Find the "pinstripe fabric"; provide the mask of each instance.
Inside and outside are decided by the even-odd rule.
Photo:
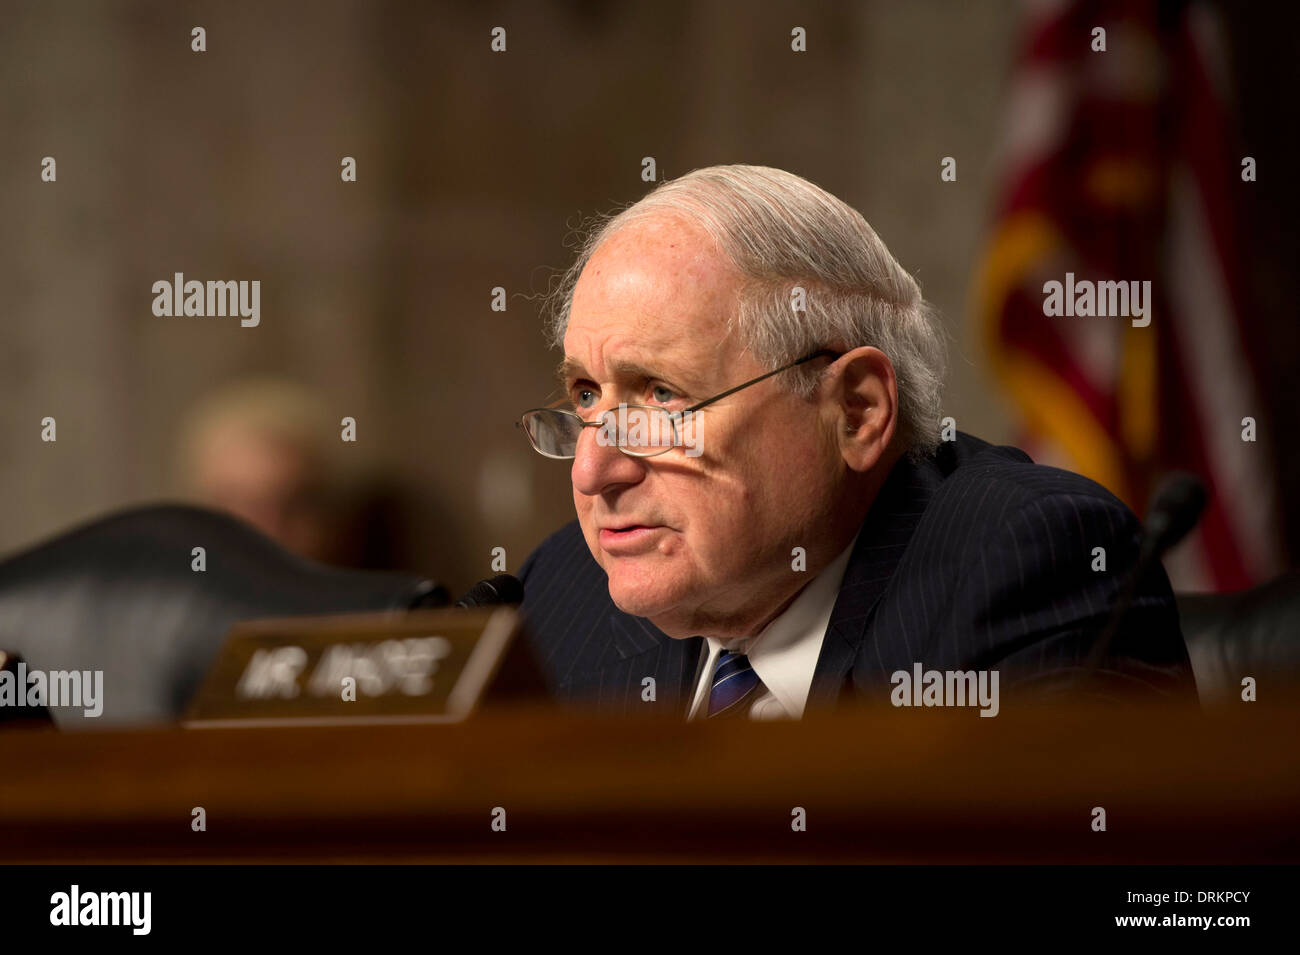
[[[845,574],[814,675],[808,708],[826,708],[846,698],[888,704],[892,672],[921,663],[925,669],[999,669],[1003,705],[1023,690],[1077,690],[1083,663],[1137,555],[1140,529],[1134,514],[1104,488],[1076,474],[1033,464],[1024,453],[961,434],[924,463],[899,462],[873,504]],[[609,600],[606,576],[590,555],[576,521],[545,540],[520,569],[529,634],[558,699],[627,714],[668,710],[685,715],[695,683],[702,639],[672,640],[645,620],[622,613]],[[1162,569],[1146,579],[1100,674],[1091,675],[1090,692],[1114,696],[1128,690],[1192,700],[1195,692],[1170,587]],[[1105,548],[1106,572],[1092,570],[1096,547]],[[647,679],[654,679],[654,701],[648,701]]]

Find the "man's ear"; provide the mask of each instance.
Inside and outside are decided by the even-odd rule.
[[[823,382],[826,413],[834,423],[841,455],[852,470],[865,473],[886,457],[897,429],[897,379],[892,363],[881,350],[869,346],[861,346],[845,353],[831,365]]]

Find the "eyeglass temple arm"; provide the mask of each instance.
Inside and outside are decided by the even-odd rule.
[[[818,358],[826,356],[837,358],[841,357],[841,353],[827,349],[823,349],[803,357],[795,361],[725,391],[693,406],[676,413],[674,417],[685,416],[757,383],[795,367]]]

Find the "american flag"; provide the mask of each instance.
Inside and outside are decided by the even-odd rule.
[[[1209,8],[1194,2],[1064,0],[1030,4],[1008,99],[1009,121],[998,162],[1002,184],[992,236],[976,277],[974,312],[994,376],[1014,404],[1024,430],[1022,444],[1037,460],[1078,471],[1100,482],[1141,515],[1155,483],[1169,470],[1189,470],[1205,480],[1211,500],[1197,531],[1165,560],[1176,589],[1236,590],[1266,579],[1280,569],[1277,505],[1262,402],[1254,386],[1250,318],[1240,266],[1233,197],[1253,185],[1243,179],[1243,155],[1234,138],[1217,29]],[[1150,322],[1144,328],[1123,317],[1047,316],[1045,283],[1066,281],[1067,272],[1077,281],[1151,281]],[[1254,420],[1256,441],[1243,440],[1247,417]]]

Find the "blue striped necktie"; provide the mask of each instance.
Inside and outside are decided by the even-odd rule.
[[[718,659],[710,688],[707,714],[709,718],[719,717],[724,718],[746,716],[749,707],[761,692],[762,682],[745,655],[736,654],[723,650]]]

